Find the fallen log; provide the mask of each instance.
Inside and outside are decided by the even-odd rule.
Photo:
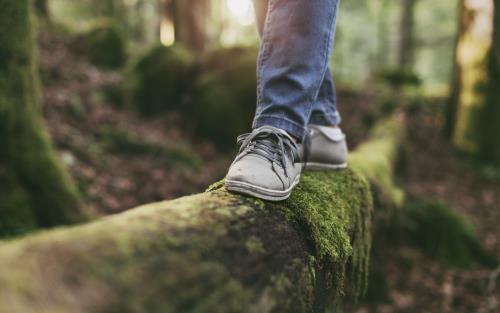
[[[337,172],[306,173],[289,200],[275,204],[228,193],[217,183],[205,193],[144,206],[81,226],[61,228],[36,234],[20,239],[0,243],[0,313],[107,312],[259,312],[323,312],[334,297],[345,294],[358,296],[366,286],[368,262],[371,240],[370,236],[372,199],[369,185],[361,172],[366,172],[369,181],[383,179],[382,189],[392,178],[392,171],[383,173],[383,169],[390,169],[395,159],[401,135],[402,125],[395,117],[379,125],[371,140],[352,154],[353,169]],[[378,150],[369,152],[367,147]]]

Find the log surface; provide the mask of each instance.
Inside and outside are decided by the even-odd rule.
[[[365,287],[371,239],[370,235],[372,202],[368,181],[358,172],[370,162],[383,169],[395,159],[399,122],[384,125],[385,132],[375,133],[372,143],[379,142],[379,151],[371,151],[380,157],[363,163],[363,155],[353,153],[354,171],[305,173],[289,200],[279,203],[267,203],[251,198],[230,194],[216,184],[209,192],[178,199],[144,206],[81,226],[62,228],[37,234],[24,238],[0,243],[0,313],[107,312],[306,312],[324,312],[327,303],[344,292],[356,295]],[[368,179],[382,178],[379,169],[375,177],[368,172]]]

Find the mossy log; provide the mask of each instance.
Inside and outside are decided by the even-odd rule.
[[[0,0],[0,168],[0,236],[19,234],[38,227],[48,227],[82,220],[82,205],[76,187],[55,157],[50,140],[41,121],[40,96],[34,32],[33,27],[32,0]]]
[[[373,203],[369,186],[362,172],[373,166],[377,170],[367,172],[370,179],[390,177],[391,171],[383,173],[394,160],[403,124],[394,118],[381,124],[373,139],[353,154],[353,169],[336,172],[318,172],[306,173],[288,201],[271,203],[227,193],[219,182],[205,193],[148,205],[81,226],[63,228],[32,235],[25,238],[0,243],[0,313],[106,312],[324,312],[325,306],[337,296],[345,294],[356,296],[365,288],[371,239],[371,216]],[[378,150],[368,151],[367,147]]]

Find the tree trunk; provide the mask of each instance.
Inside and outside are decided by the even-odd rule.
[[[459,149],[472,154],[484,161],[500,164],[500,140],[497,135],[500,131],[498,121],[500,117],[500,93],[498,88],[500,84],[499,45],[499,11],[500,5],[497,0],[492,0],[477,2],[463,1],[463,28],[459,37],[459,42],[457,50],[457,62],[460,73],[456,86],[458,115],[453,138],[455,144]]]
[[[165,202],[148,205],[83,226],[63,229],[0,244],[0,267],[9,270],[0,272],[0,312],[16,313],[75,312],[180,312],[281,312],[324,312],[326,304],[344,289],[345,277],[354,294],[365,287],[371,238],[371,213],[372,203],[370,189],[365,180],[352,170],[337,172],[320,172],[306,173],[289,200],[278,203],[267,203],[250,198],[228,194],[219,184],[206,193]],[[383,181],[380,187],[392,185],[391,168],[396,157],[402,132],[402,124],[395,119],[381,125],[374,133],[371,141],[361,146],[359,152],[353,154],[353,166],[367,174],[372,181]]]
[[[486,162],[500,164],[500,139],[497,134],[500,134],[500,126],[498,122],[500,118],[500,28],[500,0],[494,0],[493,23],[493,27],[491,47],[486,62],[486,71],[488,76],[485,85],[485,102],[481,111],[478,131],[479,135],[479,147],[478,151],[480,159]]]
[[[35,2],[35,7],[38,17],[42,20],[46,22],[50,22],[50,13],[48,4],[48,0],[34,0]]]
[[[206,25],[210,2],[206,0],[167,0],[167,5],[169,5],[175,28],[175,34],[176,42],[181,43],[197,54],[203,52],[207,42]]]
[[[388,22],[389,10],[391,3],[387,0],[380,0],[380,7],[379,11],[377,15],[377,36],[378,40],[377,59],[379,69],[386,69],[389,65],[389,55],[386,48],[390,46],[390,39],[389,41],[390,33],[390,26]]]
[[[76,188],[56,159],[49,138],[42,125],[40,116],[39,85],[35,54],[35,39],[32,28],[31,0],[0,0],[0,140],[1,144],[0,155],[0,197],[0,236],[26,231],[39,226],[48,227],[76,221],[81,217],[81,205]]]
[[[494,0],[494,22],[493,51],[493,55],[497,68],[500,67],[500,0]]]
[[[452,139],[457,120],[459,96],[460,96],[460,87],[461,75],[462,75],[460,67],[458,63],[457,54],[460,37],[464,32],[467,25],[464,3],[461,0],[458,6],[459,14],[458,12],[457,32],[455,40],[455,48],[454,59],[451,78],[450,91],[450,96],[446,107],[445,118],[444,133],[447,138]]]
[[[400,44],[399,59],[399,64],[401,69],[413,72],[413,68],[415,59],[415,40],[414,36],[415,18],[415,10],[416,0],[402,0],[402,4],[401,23]]]

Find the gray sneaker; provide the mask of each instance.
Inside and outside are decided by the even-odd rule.
[[[347,167],[348,148],[346,142],[346,137],[340,128],[336,128],[314,125],[308,125],[309,133],[305,143],[301,149],[302,158],[305,162],[305,169],[312,170],[335,170],[342,169]]]
[[[284,130],[269,126],[264,126],[254,130],[252,133],[242,135],[238,137],[238,143],[240,146],[239,154],[231,165],[225,180],[225,185],[228,191],[254,196],[261,199],[273,201],[278,201],[287,199],[290,195],[292,190],[299,182],[302,165],[300,159],[298,147],[294,140]]]

